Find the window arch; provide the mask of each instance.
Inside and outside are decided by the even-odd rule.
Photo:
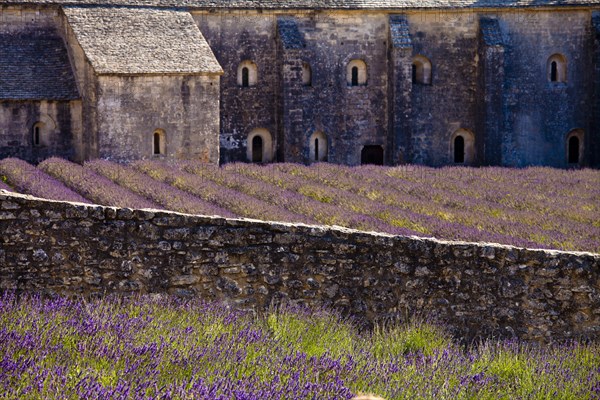
[[[354,59],[349,62],[347,66],[346,77],[348,86],[365,86],[367,83],[367,76],[368,78],[367,69],[367,64],[362,60],[358,59]]]
[[[32,129],[32,145],[35,147],[42,146],[44,143],[44,132],[45,124],[40,121],[33,124]]]
[[[269,131],[261,127],[250,132],[247,139],[247,158],[249,162],[264,163],[272,161],[273,157],[273,148],[272,137]]]
[[[163,129],[158,129],[153,132],[152,139],[152,154],[155,156],[166,155],[166,135]]]
[[[253,61],[249,60],[245,60],[240,63],[238,67],[237,76],[238,85],[242,87],[249,87],[257,85],[258,75],[257,66]]]
[[[309,63],[303,63],[302,68],[302,81],[304,86],[312,86],[312,69]]]
[[[547,77],[549,82],[557,83],[566,82],[567,80],[567,61],[565,57],[561,54],[554,54],[550,56],[547,62]]]
[[[475,138],[473,133],[465,129],[459,129],[452,135],[450,143],[451,153],[451,158],[455,164],[462,164],[469,165],[473,163],[475,159]]]
[[[309,158],[310,162],[326,162],[328,159],[328,144],[326,135],[322,132],[315,132],[310,136],[309,141]]]
[[[412,84],[419,84],[430,85],[432,81],[432,67],[431,63],[429,59],[421,55],[418,55],[413,58],[412,67]]]
[[[580,129],[576,129],[568,133],[566,140],[566,151],[567,163],[570,165],[581,165],[583,160],[584,146],[584,131]]]

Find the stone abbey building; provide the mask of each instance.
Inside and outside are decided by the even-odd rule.
[[[145,158],[194,159],[212,162],[309,162],[322,161],[353,165],[361,164],[494,165],[600,166],[600,0],[0,0],[0,157],[16,156],[34,162],[55,155],[80,161],[95,158],[126,160]]]

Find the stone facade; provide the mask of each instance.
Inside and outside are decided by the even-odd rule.
[[[362,232],[340,228],[194,216],[148,210],[121,209],[41,200],[0,190],[0,290],[90,296],[108,293],[165,293],[223,301],[239,308],[261,310],[282,301],[334,307],[368,324],[415,314],[433,317],[447,324],[453,333],[467,339],[517,336],[524,339],[544,342],[577,338],[600,340],[600,254],[523,249],[500,245],[454,242]]]
[[[196,0],[181,4],[180,0],[140,3],[117,0],[78,0],[65,5],[59,0],[1,0],[0,5],[0,33],[11,39],[0,62],[0,157],[15,155],[34,161],[54,154],[81,160],[100,157],[121,160],[158,157],[197,159],[213,162],[256,161],[314,162],[323,161],[353,165],[364,163],[448,165],[456,164],[520,166],[545,165],[557,167],[600,166],[600,125],[597,111],[600,27],[597,0],[540,1],[532,4],[497,1],[355,0],[333,4],[319,0],[284,2],[242,0],[235,2]],[[65,57],[61,66],[51,62],[35,73],[15,79],[5,72],[14,69],[14,54],[39,42],[39,34],[47,30],[59,39]],[[31,136],[40,114],[54,122],[55,130],[47,133],[49,144],[42,150],[33,148]],[[13,83],[39,76],[45,93],[24,94]],[[55,69],[67,70],[61,81],[77,83],[67,95],[51,84]],[[60,114],[43,111],[60,101]]]

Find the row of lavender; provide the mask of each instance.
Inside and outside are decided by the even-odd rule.
[[[467,349],[454,343],[441,327],[417,322],[401,325],[392,325],[359,334],[352,323],[327,310],[286,306],[259,316],[246,312],[232,311],[221,305],[158,296],[129,298],[109,297],[90,301],[23,297],[18,300],[9,294],[0,297],[0,399],[233,399],[244,400],[267,399],[349,399],[361,392],[375,393],[389,400],[412,399],[493,399],[500,398],[545,399],[597,399],[600,395],[600,347],[596,344],[571,344],[533,347],[513,341],[505,342],[490,341]]]
[[[89,162],[82,166],[57,158],[44,161],[36,168],[20,160],[10,159],[0,160],[0,173],[12,187],[18,191],[52,199],[95,203],[122,207],[167,209],[189,213],[345,226],[358,229],[460,240],[494,242],[519,246],[600,252],[600,171],[576,170],[568,171],[545,168],[518,170],[499,168],[471,169],[467,168],[387,167],[350,167],[319,163],[311,167],[294,164],[274,164],[266,166],[247,164],[230,164],[222,168],[212,165],[188,162],[170,164],[157,161],[141,161],[125,166],[102,160]]]

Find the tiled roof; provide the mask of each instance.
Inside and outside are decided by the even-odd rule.
[[[488,46],[500,46],[504,44],[503,39],[498,20],[491,18],[480,18],[480,26],[484,43]]]
[[[299,30],[295,20],[292,18],[278,18],[277,23],[278,30],[279,36],[282,42],[285,49],[300,49],[305,47],[305,42],[303,36]]]
[[[32,34],[24,33],[16,34],[4,33],[0,34],[0,99],[27,100],[71,100],[79,97],[64,41],[54,32],[48,31]]]
[[[75,5],[116,5],[132,7],[136,6],[178,8],[231,9],[252,9],[256,8],[267,9],[392,9],[479,8],[501,8],[559,6],[600,6],[600,0],[0,0],[0,4],[52,4]]]
[[[412,48],[412,43],[409,30],[409,25],[407,20],[405,16],[401,15],[391,15],[390,18],[390,31],[392,42],[393,47],[398,48]]]
[[[144,8],[100,7],[69,7],[64,8],[68,21],[87,57],[98,74],[158,74],[173,73],[190,74],[221,73],[222,70],[213,53],[190,14],[186,11],[167,9]]]

